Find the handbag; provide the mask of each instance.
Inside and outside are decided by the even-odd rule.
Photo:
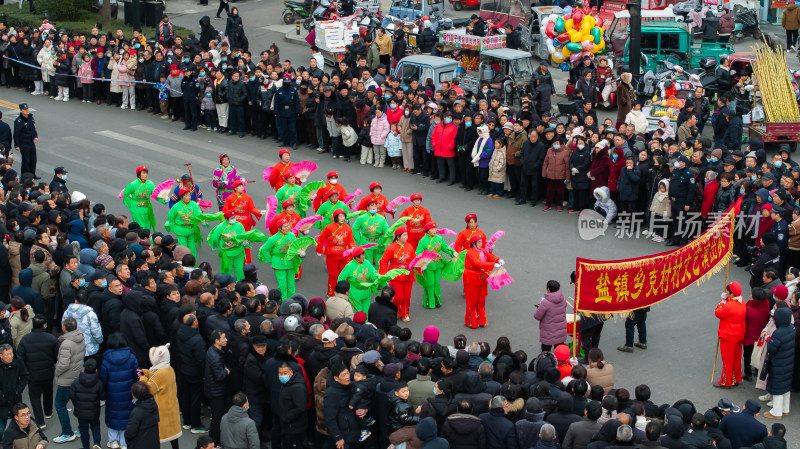
[[[759,339],[754,347],[750,360],[750,365],[759,369],[761,361],[761,357],[765,348],[764,340]]]
[[[767,353],[765,359],[764,364],[761,369],[759,373],[759,378],[761,381],[765,381],[770,373],[771,369],[771,358],[769,353]]]

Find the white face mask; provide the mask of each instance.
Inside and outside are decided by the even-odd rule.
[[[338,179],[334,178],[335,179],[330,179],[329,182],[331,185],[336,185],[338,183]]]
[[[582,149],[580,150],[584,149],[585,145],[579,144],[577,145],[578,149]]]
[[[236,218],[232,217],[228,219],[228,221],[230,224],[234,224],[237,221]]]

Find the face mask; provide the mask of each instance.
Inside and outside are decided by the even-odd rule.
[[[222,68],[224,70],[225,70],[229,67],[227,65],[223,65]]]
[[[141,57],[138,61],[140,62],[138,63],[143,63],[144,61],[143,57],[142,59]]]
[[[135,44],[134,47],[136,49],[138,49],[142,46],[139,44]]]
[[[200,77],[204,77],[207,75],[203,72],[202,72],[197,75]]]
[[[740,189],[740,194],[744,195],[745,194],[745,190],[744,189]]]
[[[434,386],[433,391],[434,395],[437,395],[438,394],[436,386],[435,388]]]
[[[80,279],[79,282],[79,287],[84,287],[86,282],[85,279]]]
[[[410,115],[410,111],[404,111],[404,116],[408,116]]]
[[[229,218],[228,221],[230,224],[234,224],[236,221],[236,219],[232,217],[233,218]]]
[[[465,122],[464,124],[465,128],[470,128],[472,126],[472,122]]]
[[[55,55],[55,51],[51,51],[50,53],[51,55]]]
[[[557,149],[556,150],[560,149],[560,145],[558,144],[554,144],[553,147],[553,149]]]
[[[710,160],[713,164],[714,163],[718,162],[718,159],[714,157],[711,157]]]
[[[751,175],[750,177],[751,181],[755,182],[757,180],[757,176],[755,175]]]
[[[554,129],[555,127],[556,129],[556,124],[549,124],[549,127]]]
[[[386,100],[390,100],[391,99],[391,95],[384,95],[384,97]]]
[[[190,61],[190,59],[188,58],[184,58],[183,61],[185,63],[189,63]]]
[[[240,57],[240,54],[236,54],[235,57],[238,58]]]
[[[105,57],[110,58],[111,56],[111,54],[109,53],[105,55],[107,56]]]
[[[377,212],[377,210],[374,210],[370,209],[369,212],[371,215],[375,215]]]
[[[19,225],[16,225],[15,227],[15,231],[19,231],[20,228]]]
[[[774,165],[776,168],[780,168],[782,166],[783,162],[779,160],[780,161],[776,161],[775,160]]]
[[[393,111],[394,110],[397,108],[397,104],[391,104],[390,107]]]
[[[437,125],[441,123],[441,121],[435,120],[434,119],[434,124]]]
[[[65,181],[67,180],[67,175],[64,175],[62,179]]]
[[[580,150],[584,149],[585,145],[581,144],[578,144],[577,146]]]
[[[103,280],[101,283],[100,287],[102,288],[106,288],[108,284],[107,280]]]
[[[213,95],[210,93],[208,93],[207,92],[206,97],[210,97]]]
[[[221,61],[227,61],[227,57],[223,57],[222,59],[221,57]]]
[[[488,89],[483,89],[482,92],[483,94],[487,94],[488,93]]]
[[[448,124],[452,123],[452,119],[448,118],[447,118],[444,120],[446,124]]]
[[[338,183],[338,179],[332,179],[328,182],[332,185],[336,185]]]
[[[614,162],[618,159],[618,155],[614,154],[613,156],[612,154],[612,159]]]
[[[675,162],[674,164],[674,168],[678,169],[680,168],[680,164],[679,162]]]
[[[775,310],[776,309],[772,309],[770,312],[770,315],[773,316],[774,316]]]
[[[290,380],[291,376],[287,375],[279,375],[279,378],[280,382],[285,384],[286,383]]]

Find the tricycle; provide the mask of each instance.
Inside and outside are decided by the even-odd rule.
[[[527,90],[533,71],[530,54],[525,51],[516,50],[505,48],[497,48],[480,52],[478,68],[471,70],[467,70],[462,76],[459,86],[465,90],[475,93],[480,92],[480,86],[485,83],[489,84],[491,95],[503,98],[503,104],[511,105],[522,97]]]
[[[408,21],[419,20],[425,16],[429,17],[432,22],[442,17],[443,0],[394,0],[391,5],[388,15],[395,17],[404,21]]]

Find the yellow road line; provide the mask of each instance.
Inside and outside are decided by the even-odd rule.
[[[19,107],[17,103],[13,103],[5,100],[0,99],[0,107],[1,107],[9,109],[18,109]]]

